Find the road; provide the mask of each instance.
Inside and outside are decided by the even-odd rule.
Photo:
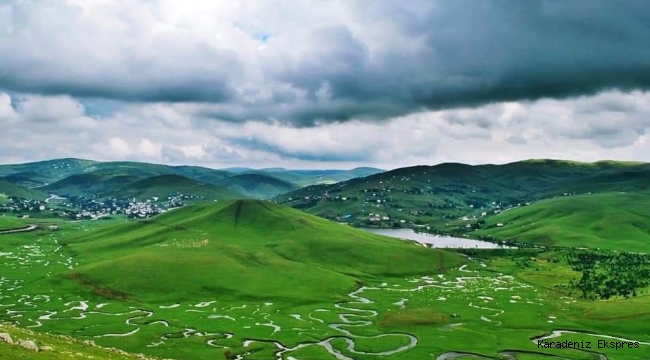
[[[5,234],[15,233],[31,231],[36,229],[39,227],[35,225],[29,225],[28,227],[19,229],[8,230],[0,231],[0,235]]]

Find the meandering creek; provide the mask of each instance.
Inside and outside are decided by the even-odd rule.
[[[369,333],[383,313],[390,307],[397,311],[407,309],[415,302],[426,298],[433,308],[448,301],[454,301],[473,309],[474,320],[483,326],[501,327],[510,306],[543,306],[543,300],[531,286],[504,275],[481,275],[475,262],[474,266],[463,265],[455,271],[464,276],[453,276],[441,274],[403,279],[401,283],[384,283],[361,287],[347,294],[348,300],[323,308],[314,309],[301,315],[291,311],[283,313],[271,303],[249,304],[231,304],[212,299],[187,303],[176,302],[130,309],[119,303],[102,303],[84,299],[58,299],[49,295],[36,295],[20,294],[25,280],[0,276],[0,319],[31,328],[51,327],[53,322],[66,322],[64,327],[70,329],[70,322],[80,321],[82,325],[75,333],[78,337],[103,340],[114,338],[156,335],[148,348],[158,348],[170,341],[180,341],[192,337],[202,338],[203,342],[213,348],[231,347],[235,339],[245,351],[237,356],[243,360],[260,345],[270,347],[276,359],[289,359],[296,351],[308,347],[320,347],[337,360],[354,360],[355,355],[382,357],[406,352],[418,346],[422,340],[414,334],[393,332]],[[18,270],[26,274],[34,267],[52,268],[54,272],[75,268],[74,259],[62,251],[56,239],[49,236],[49,247],[37,242],[0,254],[0,267]],[[180,313],[193,315],[197,325],[209,321],[218,322],[233,332],[213,332],[191,327],[178,327],[174,320]],[[492,357],[464,352],[459,350],[436,355],[435,360],[448,360],[472,358],[479,360],[492,360]],[[394,347],[371,352],[362,348],[358,343],[389,338]],[[311,340],[289,345],[280,341],[285,333],[292,331]],[[539,337],[522,341],[548,340],[579,332],[560,329]],[[515,360],[526,351],[504,350],[498,354],[504,359]],[[456,331],[460,326],[468,326],[464,320],[439,326],[441,331]],[[259,338],[247,337],[248,329],[268,328],[268,334]],[[637,341],[609,335],[583,332],[588,336],[621,341]],[[97,324],[107,324],[100,317],[115,318],[108,332]],[[383,298],[380,293],[394,294],[386,304],[376,303]],[[590,353],[602,360],[610,360],[604,354]],[[567,360],[563,357],[544,354],[553,360]],[[550,323],[561,314],[547,314]],[[287,318],[299,325],[287,326]],[[638,341],[645,346],[650,346],[650,342]],[[573,299],[564,299],[568,305]],[[476,240],[458,239],[472,242]]]

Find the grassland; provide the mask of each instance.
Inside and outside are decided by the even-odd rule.
[[[9,344],[0,340],[0,358],[15,360],[21,359],[38,360],[67,360],[72,358],[76,359],[115,360],[156,360],[153,358],[134,354],[130,354],[114,348],[104,348],[97,346],[94,342],[77,340],[71,337],[61,335],[57,336],[35,332],[30,330],[4,324],[0,324],[0,333],[9,334],[14,344]],[[33,341],[40,351],[29,350],[17,344],[19,340]]]
[[[527,206],[517,207],[498,215],[486,218],[486,228],[478,231],[477,235],[487,235],[500,239],[540,245],[570,247],[586,247],[637,252],[650,252],[650,194],[637,192],[633,193],[617,192],[564,196],[540,201]],[[503,227],[496,227],[500,222]]]
[[[459,263],[459,258],[449,253],[431,251],[364,232],[291,209],[266,202],[252,201],[236,201],[213,204],[202,204],[172,211],[156,218],[109,228],[105,230],[66,239],[67,248],[88,264],[76,268],[76,273],[89,281],[102,284],[118,292],[149,300],[176,301],[184,299],[167,297],[173,293],[197,296],[208,296],[216,291],[228,294],[237,300],[281,297],[284,302],[297,304],[329,298],[333,300],[341,299],[346,290],[354,287],[357,281],[378,276],[402,276],[438,270],[441,258],[449,266]],[[215,274],[230,274],[216,285],[210,286]],[[115,271],[122,273],[139,273],[143,275],[131,277],[113,277]],[[193,282],[185,282],[186,278],[194,278]]]
[[[203,360],[242,356],[248,359],[434,359],[451,352],[479,354],[493,360],[514,353],[518,360],[596,359],[592,353],[568,349],[541,349],[530,339],[560,330],[573,330],[585,333],[562,333],[557,340],[596,341],[612,336],[641,342],[639,349],[591,349],[613,360],[644,360],[650,357],[650,332],[638,325],[649,320],[650,313],[641,310],[650,305],[650,298],[643,294],[628,300],[586,301],[561,285],[580,275],[566,264],[553,262],[553,256],[535,249],[470,253],[470,258],[373,235],[266,202],[236,201],[188,206],[145,221],[134,222],[116,219],[105,222],[58,223],[62,230],[53,232],[43,230],[0,237],[0,319],[35,331],[69,335],[100,344],[166,358]]]

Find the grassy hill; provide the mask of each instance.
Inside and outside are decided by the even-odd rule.
[[[11,174],[4,177],[2,179],[27,188],[33,187],[37,187],[41,186],[49,181],[48,177],[32,171],[25,171]]]
[[[300,186],[343,181],[358,177],[377,173],[384,170],[372,168],[358,168],[350,170],[289,170],[281,168],[273,168],[257,170],[246,168],[234,168],[223,170],[218,170],[197,166],[176,166],[128,161],[100,162],[88,160],[68,158],[20,164],[0,165],[0,177],[6,180],[22,186],[31,187],[41,186],[57,182],[71,176],[90,174],[103,177],[130,176],[139,179],[161,175],[179,175],[205,183],[219,185],[221,181],[234,176],[244,174],[255,174],[274,177],[294,185],[288,188],[286,184],[270,184],[260,191],[265,199],[271,192],[274,196],[279,194],[278,189],[286,188],[293,191]],[[239,187],[243,189],[251,187],[250,179],[244,177]],[[234,183],[238,178],[229,180],[229,184]],[[253,189],[252,194],[257,193]]]
[[[110,195],[120,187],[127,185],[140,179],[138,176],[122,174],[112,174],[90,173],[88,174],[79,174],[70,176],[41,188],[46,191],[66,196],[103,196]]]
[[[84,171],[88,166],[92,166],[96,162],[89,160],[68,158],[64,159],[59,159],[36,162],[30,163],[20,164],[0,165],[0,176],[4,177],[12,174],[28,172],[34,174],[38,174],[39,180],[49,183],[59,180],[71,175],[77,174]]]
[[[384,170],[368,167],[361,167],[349,170],[289,170],[281,168],[273,168],[258,170],[256,172],[268,173],[273,176],[295,184],[301,186],[305,186],[321,184],[329,184],[341,182],[360,177],[372,175],[383,172]]]
[[[288,304],[299,304],[341,298],[360,281],[378,276],[402,276],[440,271],[440,267],[451,267],[461,262],[460,256],[442,251],[427,249],[401,241],[372,234],[268,202],[249,200],[234,201],[195,205],[172,211],[152,219],[112,227],[67,240],[68,247],[84,265],[75,269],[75,277],[84,283],[110,290],[104,290],[121,297],[131,297],[158,302],[206,298],[219,294],[220,298],[246,301],[254,299],[268,301],[279,300]]]
[[[134,197],[138,199],[145,199],[155,197],[163,198],[172,193],[181,193],[187,195],[197,196],[207,200],[221,200],[234,199],[246,197],[235,191],[219,186],[204,183],[178,175],[160,175],[132,182],[116,190],[112,196]]]
[[[0,179],[0,194],[2,194],[6,197],[16,197],[28,199],[42,199],[46,198],[46,194],[38,189],[30,189],[20,186],[8,181]]]
[[[41,188],[47,191],[60,195],[69,196],[125,197],[134,197],[138,199],[146,199],[154,197],[164,198],[171,193],[180,193],[200,197],[208,200],[223,199],[232,199],[246,197],[236,192],[224,187],[205,183],[179,175],[172,174],[156,175],[149,177],[143,177],[143,172],[131,169],[122,169],[121,172],[113,172],[105,170],[97,170],[92,173],[74,175]]]
[[[277,197],[277,201],[327,218],[339,218],[346,215],[355,223],[370,225],[369,219],[376,214],[390,217],[392,221],[382,226],[390,226],[400,220],[444,228],[449,221],[465,216],[474,217],[524,203],[567,193],[580,193],[614,191],[639,191],[650,186],[650,165],[642,163],[609,162],[584,163],[553,160],[532,160],[502,165],[483,165],[475,166],[453,163],[449,163],[432,166],[419,166],[398,169],[336,184],[306,187]]]
[[[650,192],[640,193],[621,193],[617,192],[586,195],[566,196],[540,201],[533,204],[512,209],[496,216],[490,217],[486,220],[486,228],[476,232],[482,235],[488,235],[501,239],[541,245],[575,247],[588,247],[638,252],[648,252],[650,245]],[[496,227],[497,223],[502,223],[504,227]]]
[[[228,177],[217,182],[217,184],[221,185],[245,195],[253,198],[268,199],[272,198],[278,195],[298,189],[299,186],[287,181],[276,178],[276,177],[260,173],[246,173],[229,177]]]
[[[0,324],[0,333],[5,333],[11,336],[13,342],[17,342],[20,340],[26,340],[33,341],[40,351],[29,350],[16,344],[8,344],[0,339],[0,359],[8,359],[15,360],[19,359],[40,360],[67,360],[72,358],[76,359],[115,360],[145,360],[154,358],[141,355],[129,354],[122,351],[100,347],[88,342],[85,343],[67,336],[60,336],[38,333],[29,330],[7,325]]]

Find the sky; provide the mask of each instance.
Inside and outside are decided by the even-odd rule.
[[[502,163],[533,158],[547,158],[592,161],[604,159],[650,161],[650,8],[645,0],[379,0],[369,1],[355,0],[0,0],[0,164],[70,157],[109,161],[124,160],[223,167],[350,168],[369,165],[386,169],[443,162]]]

